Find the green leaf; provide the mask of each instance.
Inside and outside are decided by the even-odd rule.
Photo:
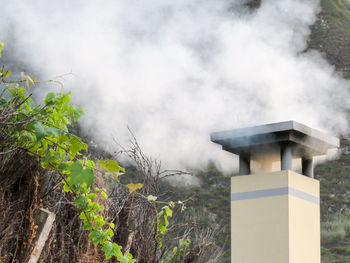
[[[109,229],[108,227],[107,232],[109,236],[109,237],[113,237],[114,233],[112,229],[110,227]]]
[[[83,108],[78,107],[74,107],[73,112],[73,117],[75,121],[79,120],[80,118],[84,113],[84,112]]]
[[[89,168],[94,168],[95,166],[95,162],[91,160],[87,160],[86,162],[86,166],[91,167]]]
[[[106,259],[109,259],[115,255],[116,251],[114,249],[113,243],[109,242],[107,242],[103,245],[102,250],[105,254]]]
[[[164,215],[165,231],[165,232],[168,230],[165,228],[169,225],[168,216],[166,215]]]
[[[104,220],[104,219],[102,215],[99,216],[95,219],[96,223],[96,227],[100,228],[108,223]],[[109,235],[108,231],[105,232]]]
[[[191,242],[191,240],[189,239],[185,239],[187,240],[180,239],[179,241],[179,245],[183,247],[189,247],[189,246]]]
[[[70,147],[69,148],[72,155],[74,156],[81,150],[85,148],[85,144],[83,144],[81,138],[78,137],[73,135],[70,135],[69,138]]]
[[[81,215],[80,213],[79,218],[83,220],[87,220],[86,215],[84,212],[81,212]]]
[[[50,136],[54,136],[56,137],[60,135],[61,132],[62,131],[56,128],[46,128],[46,135]]]
[[[36,141],[36,137],[31,133],[26,131],[24,131],[20,137],[17,138],[21,141],[23,140],[23,142],[34,142]]]
[[[75,198],[74,202],[76,205],[78,209],[80,209],[84,210],[88,208],[88,198],[85,196],[77,196],[79,197]]]
[[[114,173],[119,173],[121,171],[121,167],[119,165],[117,161],[113,160],[108,160],[104,161],[100,160],[99,163],[101,168],[105,169],[109,172]]]
[[[137,260],[133,259],[133,257],[131,253],[126,253],[125,256],[129,259],[129,263],[132,263],[136,261]]]
[[[39,141],[44,137],[47,135],[46,129],[44,125],[40,122],[38,121],[34,121],[28,125],[28,129],[32,130],[35,134],[37,142],[38,141]]]
[[[62,144],[69,141],[69,138],[66,136],[62,134],[59,134],[58,139],[58,143],[61,144]]]
[[[66,192],[70,192],[73,190],[64,182],[63,181],[64,187],[64,191]]]
[[[101,191],[101,196],[105,199],[109,198],[108,197],[105,191]]]
[[[89,197],[87,198],[92,200],[96,198],[96,194],[92,193],[91,193],[87,196]]]
[[[67,162],[61,162],[58,167],[58,169],[61,173],[66,174],[70,172],[69,169],[73,163],[74,162],[69,161]]]
[[[74,162],[67,170],[69,170],[72,178],[72,184],[77,185],[81,185],[85,183],[87,187],[91,186],[92,184],[95,180],[95,176],[92,169],[87,167],[88,168],[83,168],[83,165],[78,161]]]
[[[105,241],[104,231],[99,229],[96,229],[91,232],[90,232],[89,236],[92,240],[95,245],[102,243],[103,243],[104,239]]]
[[[90,230],[94,229],[94,226],[89,222],[84,222],[84,230]]]
[[[129,253],[125,255],[120,255],[122,256],[118,257],[118,261],[119,259],[120,263],[132,263],[136,261],[135,259],[132,259],[132,255],[130,259],[130,255],[132,254]]]
[[[70,101],[70,99],[69,95],[65,94],[60,94],[60,96],[61,100],[64,105],[68,105]]]
[[[173,212],[168,206],[165,206],[162,208],[166,211],[166,215],[170,217],[171,217]]]
[[[113,243],[109,241],[108,241],[103,244],[102,251],[105,253],[106,259],[109,259],[114,256],[120,258],[118,257],[123,256],[121,251],[122,247],[117,245],[116,243]]]
[[[50,106],[51,105],[55,104],[56,100],[56,94],[51,92],[47,94],[44,101],[46,105]]]
[[[60,136],[58,135],[62,132],[59,129],[50,127],[48,128],[40,122],[38,121],[34,121],[30,123],[29,123],[27,127],[27,129],[35,133],[36,139],[37,141],[41,141],[45,136]]]

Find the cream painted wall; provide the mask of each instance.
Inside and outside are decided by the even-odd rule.
[[[319,205],[314,202],[319,196],[319,181],[309,178],[291,171],[280,171],[276,172],[265,173],[243,176],[231,177],[231,194],[233,198],[238,200],[231,201],[231,229],[232,263],[320,263],[320,222]],[[290,193],[286,192],[288,188]]]

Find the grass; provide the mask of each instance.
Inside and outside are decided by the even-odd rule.
[[[318,50],[324,53],[331,64],[335,65],[337,69],[343,72],[345,76],[350,77],[350,70],[348,66],[350,63],[350,2],[347,0],[321,0],[322,13],[319,15],[319,19],[312,28],[312,33],[309,42],[309,48]]]
[[[323,246],[328,245],[326,246],[335,245],[339,243],[340,243],[350,236],[350,215],[346,215],[338,214],[332,217],[328,220],[324,222],[321,223],[321,242]],[[347,255],[350,255],[350,251],[349,249],[349,254]],[[333,251],[331,252],[335,252],[337,251]]]
[[[321,229],[322,259],[322,263],[350,263],[350,248],[348,242],[350,235],[350,214],[343,215],[339,213],[328,220],[321,223]]]

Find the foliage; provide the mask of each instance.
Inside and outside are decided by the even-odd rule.
[[[321,229],[322,245],[327,246],[325,245],[330,245],[335,244],[344,239],[350,237],[350,216],[348,215],[336,214],[327,220],[321,223]]]
[[[165,234],[167,233],[169,224],[168,217],[172,217],[173,212],[170,207],[172,207],[173,208],[175,204],[172,202],[171,201],[169,206],[163,206],[161,210],[158,214],[157,219],[157,232],[159,233],[158,236],[158,245],[161,249],[162,245],[162,240]]]
[[[97,165],[94,161],[87,158],[88,147],[81,138],[69,132],[69,126],[80,118],[83,113],[83,109],[69,105],[72,93],[48,93],[45,98],[43,106],[35,105],[29,92],[38,81],[34,77],[21,73],[21,80],[7,80],[12,72],[2,69],[0,73],[0,81],[4,87],[0,103],[0,111],[3,112],[10,109],[11,115],[5,124],[9,127],[15,127],[11,132],[14,141],[15,147],[24,149],[31,155],[39,160],[43,168],[57,172],[60,176],[64,187],[64,191],[74,196],[74,203],[81,212],[79,218],[83,221],[85,230],[89,231],[89,236],[94,244],[101,247],[107,259],[114,257],[120,262],[125,263],[136,261],[129,252],[122,252],[122,247],[112,240],[115,233],[115,223],[107,222],[103,216],[104,205],[99,200],[108,199],[106,189],[95,186],[96,173],[104,173],[112,175],[117,183],[128,189],[131,194],[137,194],[154,205],[158,203],[166,204],[159,212],[157,218],[156,236],[159,241],[157,245],[162,246],[162,239],[166,233],[169,224],[168,217],[172,217],[173,202],[158,202],[155,196],[144,196],[136,191],[142,188],[143,184],[129,184],[125,186],[120,183],[119,176],[126,171],[114,160],[100,160]],[[0,41],[0,56],[4,44]]]
[[[321,207],[321,217],[324,221],[329,219],[336,214],[345,214],[350,213],[350,202],[348,198],[348,194],[350,190],[350,153],[349,149],[350,145],[350,141],[344,138],[341,142],[341,153],[339,157],[335,160],[323,163],[315,167],[315,178],[320,180],[320,191],[322,204]]]
[[[322,10],[316,22],[312,27],[312,31],[307,48],[315,49],[321,51],[334,66],[341,72],[343,72],[345,77],[350,77],[350,67],[349,69],[350,60],[350,4],[348,0],[321,0],[321,4]]]
[[[350,143],[346,138],[341,141],[341,154],[334,160],[320,164],[315,167],[315,177],[320,180],[321,206],[321,234],[322,256],[322,262],[326,263],[337,262],[347,262],[350,258],[344,248],[348,246],[350,235],[350,204],[348,198],[350,179],[349,173],[350,161],[350,153],[349,149]]]
[[[68,94],[58,93],[48,93],[45,98],[45,105],[42,107],[33,107],[33,101],[26,93],[26,89],[17,83],[13,83],[7,89],[11,95],[10,99],[5,102],[5,97],[1,98],[4,102],[1,109],[5,107],[16,107],[16,113],[8,124],[9,125],[20,122],[24,123],[22,129],[16,132],[17,142],[18,146],[26,148],[29,153],[39,158],[43,168],[58,171],[62,177],[65,191],[72,193],[75,197],[74,202],[78,209],[82,210],[80,217],[84,222],[85,229],[90,231],[89,236],[95,245],[101,245],[104,252],[107,258],[116,257],[119,262],[134,262],[130,253],[124,255],[121,251],[121,247],[110,241],[114,234],[113,230],[114,224],[106,222],[99,212],[105,208],[93,200],[99,195],[105,198],[105,192],[98,189],[92,189],[91,187],[95,180],[94,170],[96,164],[91,160],[80,158],[83,150],[87,151],[87,145],[82,142],[80,138],[68,132],[68,126],[74,120],[78,120],[82,113],[82,109],[69,106],[70,99]],[[110,160],[113,164],[111,167],[105,166],[106,171],[111,172],[117,177],[119,172],[123,171],[115,161]]]
[[[181,239],[179,239],[178,244],[178,246],[175,246],[173,249],[165,259],[160,262],[160,263],[164,263],[166,262],[171,263],[175,263],[184,258],[191,242],[190,239],[185,239],[187,240]]]
[[[161,192],[166,192],[169,198],[174,200],[182,198],[186,200],[186,213],[180,213],[180,211],[174,210],[174,218],[173,223],[181,226],[174,233],[169,233],[174,236],[181,236],[182,233],[189,233],[184,237],[182,237],[183,241],[190,237],[191,243],[191,250],[194,251],[194,247],[197,246],[197,253],[202,253],[201,257],[204,262],[226,263],[231,261],[230,250],[230,176],[224,174],[213,165],[215,164],[211,163],[193,172],[200,184],[184,187],[178,186],[164,182],[160,186]],[[185,227],[181,222],[189,222]],[[192,252],[185,250],[187,255]],[[196,245],[200,242],[202,247]],[[179,246],[175,242],[173,246]],[[192,231],[188,231],[189,226]]]
[[[176,175],[180,172],[171,170],[159,171],[159,164],[157,160],[144,155],[135,141],[132,148],[127,150],[127,154],[138,164],[139,170],[132,166],[127,167],[125,175],[121,179],[124,184],[134,181],[143,181],[142,192],[146,193],[149,198],[153,196],[156,200],[184,200],[176,202],[177,206],[172,208],[175,203],[169,202],[164,206],[169,206],[173,210],[171,218],[172,222],[171,226],[169,226],[165,237],[157,238],[156,243],[162,242],[161,247],[157,246],[164,256],[160,258],[155,262],[174,262],[178,263],[189,262],[204,262],[213,263],[230,262],[228,261],[221,261],[222,255],[222,248],[218,244],[218,238],[224,239],[228,235],[223,235],[218,226],[217,221],[202,224],[209,215],[204,211],[205,207],[200,205],[198,201],[202,199],[203,195],[192,196],[198,187],[184,187],[183,185],[171,183],[166,180],[162,180],[163,176]],[[184,256],[174,253],[174,248],[177,247],[181,250],[181,245],[179,248],[179,240],[192,240],[188,248],[183,248]],[[169,217],[166,213],[166,207],[163,208],[164,213],[158,213],[156,219],[154,216],[153,226],[165,224],[164,215]],[[230,187],[226,182],[228,178],[220,178],[225,187]],[[210,188],[206,186],[203,192],[214,190],[215,187]],[[214,197],[210,200],[206,201],[210,204],[215,203]],[[153,262],[150,259],[144,262]],[[222,207],[222,210],[228,210]],[[158,190],[160,194],[156,194]],[[159,227],[160,231],[163,228]],[[221,192],[224,196],[224,192]]]

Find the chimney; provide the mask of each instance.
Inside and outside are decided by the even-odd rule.
[[[211,133],[211,141],[222,145],[223,150],[239,155],[239,176],[231,177],[231,263],[320,263],[320,206],[319,181],[313,178],[313,157],[326,154],[329,149],[339,147],[339,139],[333,137],[294,121],[288,121],[272,124]],[[295,166],[299,161],[300,172],[297,172]]]

